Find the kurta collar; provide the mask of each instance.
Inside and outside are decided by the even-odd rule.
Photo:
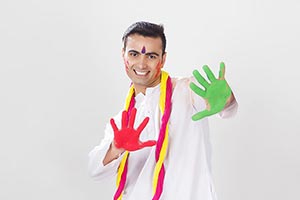
[[[152,95],[160,90],[160,82],[159,84],[153,87],[150,87],[146,88],[145,95],[141,92],[137,95],[135,97],[136,101],[144,99],[146,97],[152,96]]]

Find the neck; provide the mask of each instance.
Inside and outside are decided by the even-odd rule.
[[[160,85],[161,79],[161,74],[159,79],[156,80],[158,81],[153,82],[151,85],[145,86],[137,84],[135,84],[133,83],[134,86],[135,96],[139,94],[140,93],[144,94],[145,95],[147,88],[151,88],[157,86],[159,83]]]
[[[135,96],[139,94],[140,93],[144,94],[145,96],[146,88],[141,88],[134,86]]]
[[[135,96],[139,94],[140,93],[144,94],[145,96],[147,88],[151,88],[156,86],[161,82],[158,82],[158,83],[152,86],[145,87],[136,85],[134,85],[134,88]]]

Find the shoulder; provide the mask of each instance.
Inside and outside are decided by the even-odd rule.
[[[197,82],[194,77],[190,76],[192,77],[176,77],[172,78],[173,90],[173,97],[174,103],[177,99],[179,101],[179,105],[183,104],[187,104],[192,105],[195,110],[200,110],[205,109],[206,104],[203,98],[199,98],[199,96],[194,93],[190,88],[190,83],[193,82]]]
[[[192,80],[192,78],[190,77],[172,77],[172,79],[173,95],[174,96],[178,98],[186,98],[186,97],[190,98],[191,92],[191,90],[189,86]]]
[[[173,77],[171,78],[173,89],[174,90],[176,88],[180,87],[184,87],[188,86],[189,88],[189,85],[193,79],[193,77]]]

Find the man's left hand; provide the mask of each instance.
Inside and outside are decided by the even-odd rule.
[[[204,65],[203,68],[210,82],[210,83],[200,74],[198,70],[193,70],[193,74],[196,79],[205,89],[205,90],[202,89],[192,82],[191,84],[190,82],[190,88],[197,94],[205,99],[207,106],[206,110],[199,112],[192,116],[192,120],[196,121],[208,116],[210,116],[219,112],[223,110],[226,104],[228,103],[232,96],[232,92],[230,88],[225,79],[225,65],[222,61],[220,64],[219,78],[217,79],[207,65]]]

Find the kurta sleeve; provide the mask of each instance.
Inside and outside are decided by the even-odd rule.
[[[115,175],[117,172],[120,163],[122,159],[122,155],[117,159],[114,160],[105,166],[103,164],[103,160],[110,146],[114,136],[113,131],[113,130],[110,124],[108,122],[105,129],[105,133],[104,137],[101,142],[100,145],[96,146],[89,152],[88,157],[89,161],[88,166],[88,171],[90,176],[95,180],[100,180],[107,177],[111,177]],[[116,124],[118,124],[119,120],[115,119]]]

